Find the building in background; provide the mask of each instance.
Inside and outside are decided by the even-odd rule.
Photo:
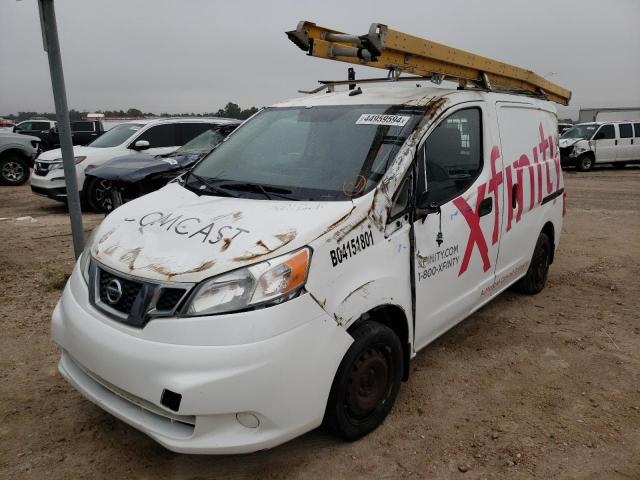
[[[580,108],[578,123],[592,122],[597,121],[640,121],[640,107],[619,107],[615,108]]]

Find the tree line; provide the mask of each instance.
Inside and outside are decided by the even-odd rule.
[[[258,111],[258,107],[253,107],[242,109],[237,103],[229,102],[225,107],[220,109],[215,112],[199,113],[190,112],[180,113],[175,113],[163,112],[159,114],[148,112],[144,112],[136,108],[130,108],[126,110],[106,110],[84,111],[69,109],[70,121],[80,120],[90,113],[100,113],[105,115],[105,117],[215,117],[223,117],[243,120],[249,117]],[[35,112],[19,112],[16,114],[5,115],[5,118],[17,122],[29,119],[38,118],[46,118],[52,120],[56,120],[56,113],[40,112]]]

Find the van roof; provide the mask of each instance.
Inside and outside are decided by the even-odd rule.
[[[497,100],[513,102],[514,101],[521,102],[526,99],[527,103],[537,104],[544,103],[551,110],[555,112],[555,107],[552,102],[547,101],[537,98],[514,94],[473,90],[459,90],[450,88],[416,85],[409,87],[405,83],[399,84],[379,86],[360,86],[362,93],[350,96],[351,90],[329,92],[325,91],[296,98],[272,105],[275,107],[314,106],[347,105],[365,105],[369,104],[418,106],[427,104],[432,100],[439,97],[454,95],[461,97],[460,101],[486,100],[490,98]]]

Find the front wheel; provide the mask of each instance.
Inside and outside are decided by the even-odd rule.
[[[24,184],[30,177],[30,170],[29,166],[25,160],[19,156],[14,154],[8,154],[0,158],[0,183],[5,184],[3,185],[17,186]]]
[[[403,368],[402,345],[396,334],[388,327],[373,321],[364,323],[351,332],[354,342],[345,355],[334,379],[325,413],[324,424],[329,431],[346,440],[353,441],[371,432],[382,423],[394,404],[402,380]]]
[[[528,294],[536,294],[541,292],[546,285],[551,257],[551,242],[549,238],[545,233],[541,233],[537,241],[533,254],[532,259],[526,274],[515,286],[520,292]]]
[[[583,155],[578,158],[576,166],[578,171],[584,172],[589,171],[593,168],[594,162],[593,157],[590,155],[584,154],[586,155]]]
[[[92,177],[85,183],[84,190],[84,199],[87,207],[92,210],[98,212],[106,212],[111,211],[110,182],[107,180]]]

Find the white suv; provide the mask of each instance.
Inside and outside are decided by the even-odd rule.
[[[587,171],[592,169],[595,164],[612,164],[616,167],[622,168],[629,163],[640,162],[640,123],[624,122],[598,122],[578,124],[563,134],[559,142],[562,166],[575,166],[580,171]]]
[[[160,155],[169,154],[196,136],[210,128],[211,124],[217,124],[228,120],[217,118],[175,118],[167,119],[138,120],[120,124],[112,128],[87,146],[75,146],[74,150],[78,187],[83,201],[89,208],[97,210],[104,192],[97,180],[85,180],[85,171],[100,165],[113,158],[129,154],[134,154],[143,150],[151,155]],[[42,195],[58,200],[66,201],[66,190],[60,148],[42,153],[36,160],[30,187],[35,194]]]

